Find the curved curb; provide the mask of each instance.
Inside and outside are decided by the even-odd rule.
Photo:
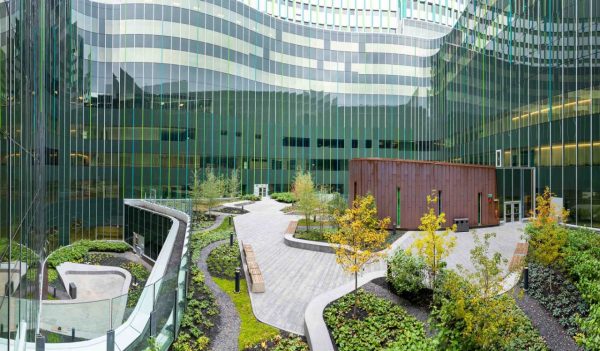
[[[323,243],[315,241],[306,240],[294,238],[293,234],[287,234],[287,232],[284,236],[284,243],[288,246],[295,248],[324,253],[335,253],[335,251],[331,245],[327,243]]]
[[[319,295],[310,301],[305,311],[305,319],[304,324],[306,337],[311,350],[326,351],[336,351],[330,336],[329,331],[325,323],[323,316],[324,309],[332,302],[353,291],[355,286],[353,281]],[[358,278],[358,288],[375,279],[387,276],[385,269],[368,273]]]

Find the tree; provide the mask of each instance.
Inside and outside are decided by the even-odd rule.
[[[476,270],[469,272],[459,266],[460,275],[453,271],[448,272],[446,277],[440,285],[437,296],[441,301],[434,309],[433,318],[436,329],[440,331],[438,335],[438,341],[442,349],[455,349],[451,346],[460,345],[460,349],[501,350],[524,349],[515,345],[516,339],[526,345],[532,340],[528,339],[524,324],[528,321],[516,304],[513,297],[507,294],[501,294],[503,285],[503,267],[508,262],[498,253],[489,256],[489,239],[495,237],[494,233],[485,234],[482,241],[474,232],[475,246],[470,252],[470,260]]]
[[[328,240],[335,250],[336,262],[341,266],[344,271],[354,275],[355,287],[354,291],[355,297],[355,302],[353,316],[355,319],[358,302],[358,273],[364,269],[367,264],[378,260],[383,255],[376,250],[383,248],[389,234],[387,228],[390,223],[389,216],[380,221],[377,216],[377,210],[374,197],[371,194],[364,197],[358,197],[352,202],[352,207],[347,209],[339,216],[336,219],[339,225],[339,229],[328,236]]]
[[[456,230],[456,224],[441,231],[439,231],[446,222],[445,213],[436,214],[435,205],[438,199],[435,190],[432,194],[427,196],[427,201],[428,211],[420,218],[421,224],[418,228],[421,231],[411,246],[411,249],[416,249],[417,253],[425,259],[428,271],[429,285],[431,289],[435,289],[437,276],[440,270],[444,266],[443,259],[446,258],[454,247],[457,239],[449,234]]]
[[[547,186],[543,193],[536,196],[536,210],[531,212],[533,219],[526,229],[528,236],[528,240],[530,247],[531,258],[535,261],[547,266],[554,265],[562,256],[561,248],[566,244],[568,236],[568,232],[566,228],[560,226],[560,222],[564,221],[567,217],[569,212],[563,209],[558,209],[552,202],[553,194]]]
[[[469,275],[470,279],[477,287],[482,294],[483,298],[487,298],[495,296],[502,291],[504,275],[502,267],[506,265],[507,261],[499,252],[489,255],[490,238],[494,238],[497,234],[493,233],[485,233],[482,240],[474,231],[472,234],[475,242],[475,246],[470,252],[471,261],[476,271]]]
[[[347,203],[343,196],[336,192],[332,194],[332,198],[327,202],[326,207],[326,214],[328,221],[334,221],[339,230],[339,228],[335,219],[339,216],[348,208]]]
[[[192,211],[196,210],[196,208],[200,206],[202,199],[201,182],[202,173],[200,169],[197,169],[192,172],[192,181],[190,193],[189,192],[192,203]]]
[[[227,187],[229,197],[235,198],[239,196],[240,188],[240,179],[239,170],[235,169],[231,171],[230,177],[228,181]]]
[[[306,230],[308,231],[310,219],[310,216],[315,213],[319,204],[319,199],[317,196],[312,178],[309,172],[305,172],[301,170],[297,170],[293,187],[293,192],[297,200],[296,205],[298,209],[306,218]]]
[[[210,215],[210,209],[215,205],[217,198],[223,195],[224,191],[224,187],[225,183],[223,179],[215,174],[212,167],[208,166],[205,170],[205,178],[203,182],[199,186],[201,198],[207,199],[208,207],[208,212]]]

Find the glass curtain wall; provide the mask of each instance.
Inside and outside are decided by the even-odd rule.
[[[561,198],[570,211],[569,222],[579,225],[597,227],[600,223],[600,129],[598,118],[600,110],[599,89],[600,44],[599,40],[600,4],[592,0],[546,1],[479,1],[471,3],[443,45],[434,66],[435,76],[432,110],[441,121],[437,124],[447,130],[441,160],[494,165],[496,150],[500,150],[503,166],[515,168],[500,175],[500,199],[510,199],[523,196],[515,191],[530,178],[516,167],[535,167],[535,191],[540,192],[547,186]]]

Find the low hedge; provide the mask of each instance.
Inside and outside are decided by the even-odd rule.
[[[240,197],[241,200],[252,201],[260,201],[261,199],[261,197],[256,195],[250,194],[246,194]]]
[[[281,192],[279,193],[274,193],[270,194],[270,197],[275,200],[279,202],[286,203],[295,203],[297,200],[294,194],[290,192]]]
[[[328,306],[324,312],[324,318],[339,351],[349,351],[362,350],[366,351],[385,350],[435,350],[434,341],[426,336],[423,324],[410,315],[402,308],[387,300],[377,297],[360,289],[357,292],[359,300],[359,307],[358,318],[354,319],[352,316],[355,297],[354,293],[346,295]]]
[[[102,241],[80,240],[69,246],[62,247],[51,253],[47,260],[49,268],[55,268],[65,262],[82,263],[88,252],[92,251],[97,252],[127,252],[132,248],[124,242],[114,241]]]

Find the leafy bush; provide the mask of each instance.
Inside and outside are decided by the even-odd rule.
[[[207,259],[207,266],[210,273],[214,276],[233,279],[235,278],[235,272],[236,268],[241,266],[239,247],[236,239],[234,241],[234,245],[229,247],[229,243],[223,244],[212,250]]]
[[[223,222],[218,227],[213,229],[209,231],[202,231],[196,232],[191,235],[190,242],[190,247],[192,254],[192,261],[197,262],[199,258],[200,252],[203,248],[210,244],[210,243],[228,238],[231,232],[233,232],[233,228],[229,221],[226,217]]]
[[[529,295],[536,299],[563,326],[570,335],[575,335],[578,330],[576,318],[577,314],[583,315],[587,315],[588,307],[577,288],[573,282],[555,269],[550,268],[533,262],[529,264]]]
[[[289,192],[283,192],[279,193],[274,193],[270,194],[270,197],[275,200],[279,202],[286,203],[294,203],[297,201],[295,196],[293,193]]]
[[[413,294],[417,293],[425,288],[424,280],[425,280],[426,265],[424,261],[421,257],[412,255],[403,250],[398,250],[392,257],[388,259],[388,273],[386,279],[390,283],[397,294],[405,294],[403,293]]]
[[[408,314],[405,310],[389,301],[365,292],[361,288],[357,291],[360,303],[360,317],[356,319],[350,318],[354,304],[354,294],[348,294],[333,303],[325,309],[324,314],[325,321],[331,333],[339,351],[372,350],[394,349],[401,350],[431,350],[435,349],[433,341],[426,337],[423,324]]]
[[[65,262],[81,263],[84,259],[89,251],[100,252],[125,252],[131,249],[129,245],[123,242],[115,241],[100,241],[80,240],[69,246],[62,247],[53,252],[47,259],[49,269],[50,268],[55,268],[59,265]]]
[[[241,200],[252,201],[260,201],[261,199],[261,197],[253,194],[246,194],[240,197]]]
[[[263,341],[256,345],[249,347],[244,348],[244,351],[308,351],[310,350],[308,345],[301,337],[291,334],[283,336],[278,334],[273,337]]]
[[[441,350],[496,350],[500,351],[525,350],[547,350],[545,343],[524,313],[520,310],[511,296],[507,295],[502,295],[485,298],[481,295],[479,288],[457,274],[451,271],[444,280],[436,297],[436,304],[432,313],[432,323],[438,332],[436,339]]]
[[[576,319],[581,331],[576,335],[576,339],[580,345],[584,346],[588,350],[600,351],[600,272],[597,267],[600,267],[600,235],[590,230],[579,229],[569,231],[566,247],[564,249],[564,265],[571,276],[584,299],[590,306],[587,317],[584,314]]]
[[[208,335],[214,324],[219,312],[214,296],[205,283],[205,278],[203,273],[196,267],[192,265],[191,272],[192,277],[188,294],[188,304],[181,321],[181,329],[172,347],[174,351],[194,351],[207,350],[210,342]]]

